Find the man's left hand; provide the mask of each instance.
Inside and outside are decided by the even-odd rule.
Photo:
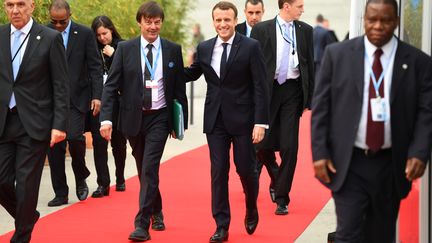
[[[263,127],[258,126],[254,126],[253,132],[252,135],[253,143],[256,144],[262,141],[264,137],[265,133],[265,128]]]
[[[60,142],[64,140],[65,140],[66,136],[66,132],[55,129],[52,129],[51,132],[51,136],[50,145],[51,149],[55,144]]]
[[[94,112],[92,113],[94,117],[95,116],[98,114],[99,114],[100,110],[101,102],[99,99],[93,99],[91,102],[91,110]]]
[[[409,158],[407,161],[405,172],[406,174],[406,178],[410,181],[412,181],[420,177],[424,174],[426,168],[426,164],[424,162],[417,158],[413,157],[414,158]]]

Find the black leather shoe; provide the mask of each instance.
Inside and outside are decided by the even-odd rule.
[[[287,205],[279,204],[277,204],[277,207],[275,213],[277,215],[287,215],[288,213],[288,209]]]
[[[216,232],[211,236],[209,242],[212,243],[218,243],[223,242],[228,240],[228,236],[229,234],[227,230],[223,228],[217,228]]]
[[[58,197],[56,196],[55,198],[48,202],[48,206],[50,207],[54,207],[63,205],[68,203],[68,197]]]
[[[114,190],[119,191],[125,191],[126,189],[125,183],[121,183],[123,184],[116,184],[116,189]]]
[[[84,180],[76,183],[76,194],[79,200],[82,201],[86,199],[88,197],[89,191],[88,187],[85,180]]]
[[[140,227],[138,227],[129,235],[128,239],[135,242],[141,242],[146,241],[151,239],[150,235],[148,231]]]
[[[259,218],[257,209],[253,209],[255,210],[247,210],[244,222],[246,231],[249,235],[253,234],[258,224]]]
[[[96,190],[92,193],[92,197],[95,198],[100,198],[105,196],[109,196],[110,188],[109,186],[103,187],[105,186],[98,186]]]
[[[151,220],[152,224],[151,228],[156,231],[161,231],[165,230],[164,217],[162,212],[158,212],[160,213],[153,214],[151,217]]]
[[[270,197],[272,201],[272,202],[276,202],[276,198],[274,186],[273,188],[272,185],[270,185],[269,190]]]

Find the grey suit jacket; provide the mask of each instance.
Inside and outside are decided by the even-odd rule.
[[[16,80],[13,80],[12,65],[12,60],[10,48],[10,24],[0,26],[0,137],[4,131],[10,98],[13,92],[15,96],[18,113],[22,123],[28,135],[36,140],[45,141],[50,139],[51,129],[57,129],[66,132],[68,117],[69,91],[67,72],[67,68],[62,38],[59,33],[34,22],[29,34],[27,46],[24,54]]]
[[[365,51],[363,36],[347,41],[330,45],[326,48],[322,62],[321,71],[317,81],[313,99],[312,114],[312,146],[313,160],[331,159],[336,167],[337,173],[332,176],[332,182],[326,185],[333,191],[337,191],[343,186],[350,164],[353,147],[360,121],[364,85],[364,55]],[[408,194],[411,184],[405,177],[406,159],[416,157],[427,163],[430,156],[432,129],[432,58],[419,50],[403,42],[398,41],[398,46],[395,56],[390,97],[391,128],[393,168],[398,195],[402,198]]]

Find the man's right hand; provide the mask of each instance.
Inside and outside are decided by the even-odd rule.
[[[331,160],[327,159],[323,159],[321,160],[315,161],[313,162],[314,166],[315,176],[316,177],[320,180],[325,183],[330,183],[331,181],[328,171],[329,169],[331,173],[336,173],[336,170]]]
[[[112,125],[107,124],[100,126],[100,133],[102,137],[108,141],[110,141],[112,132]]]

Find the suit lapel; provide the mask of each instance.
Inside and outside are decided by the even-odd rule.
[[[21,75],[23,68],[30,64],[29,63],[33,54],[38,48],[41,40],[44,36],[40,35],[41,29],[38,24],[34,22],[31,29],[29,33],[27,45],[24,54],[22,61],[20,65],[20,69],[19,70],[15,81],[18,81]]]
[[[6,60],[5,64],[7,64],[3,67],[0,67],[6,69],[6,71],[8,75],[8,80],[13,83],[12,59],[11,54],[10,55],[11,49],[10,42],[10,24],[8,25],[9,27],[5,28],[1,29],[3,30],[0,34],[0,49],[2,50],[0,55],[4,55],[3,61],[4,60]]]
[[[356,42],[351,50],[351,54],[350,55],[352,58],[352,66],[353,68],[350,68],[351,72],[353,73],[352,78],[354,81],[357,90],[360,97],[363,97],[364,87],[364,57],[365,49],[363,41],[364,39],[360,37],[361,38],[357,38]],[[355,68],[356,67],[360,67],[359,68]]]
[[[170,59],[171,54],[171,50],[170,46],[165,40],[161,38],[161,42],[162,60],[162,64],[163,78],[164,92],[167,93],[167,88],[168,74],[169,67],[168,66]]]
[[[66,49],[66,56],[68,60],[69,58],[71,53],[76,42],[77,36],[79,33],[77,29],[77,25],[73,22],[72,21],[71,26],[68,36],[68,41]]]
[[[273,21],[270,22],[268,28],[270,40],[272,56],[273,56],[272,61],[273,59],[276,67],[276,58],[277,48],[277,44],[276,35],[277,37],[276,28],[276,16]]]
[[[231,65],[236,56],[240,46],[239,44],[241,40],[243,37],[240,35],[236,34],[233,41],[230,52],[227,62],[227,69],[224,76],[220,78],[221,82],[224,80],[232,65]]]
[[[396,95],[396,92],[398,88],[403,81],[406,73],[406,71],[409,67],[408,65],[409,61],[409,57],[410,53],[405,51],[403,47],[403,43],[402,42],[398,40],[398,45],[397,50],[395,54],[394,63],[393,69],[392,80],[390,95],[390,102],[391,104],[394,100]]]
[[[204,60],[207,65],[211,67],[210,68],[213,72],[213,73],[217,78],[218,76],[216,72],[211,65],[211,64],[213,53],[214,48],[216,43],[217,37],[217,36],[211,40],[205,43],[209,43],[211,45],[206,48],[203,48],[201,49],[207,52],[208,50],[208,53],[205,53],[203,57]]]
[[[144,75],[142,67],[143,64],[141,62],[141,38],[139,37],[137,37],[134,42],[133,42],[129,51],[128,52],[129,55],[128,55],[133,61],[134,65],[136,65],[138,79],[144,86]]]

